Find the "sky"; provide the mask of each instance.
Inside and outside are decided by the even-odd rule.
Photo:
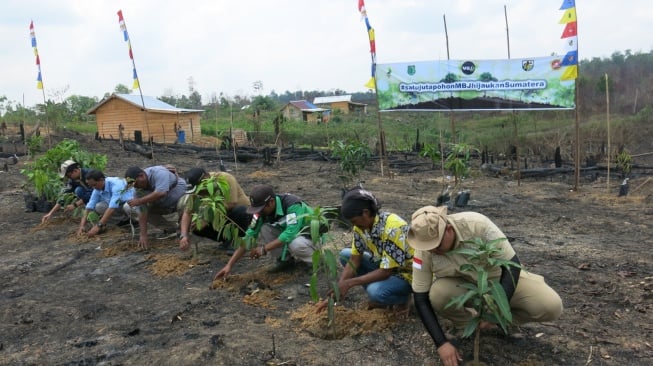
[[[29,107],[43,102],[44,92],[36,88],[37,69],[29,35],[30,20],[34,23],[46,99],[60,102],[72,95],[102,98],[119,84],[132,87],[132,62],[118,22],[117,10],[122,10],[131,42],[137,72],[143,94],[156,97],[190,95],[190,86],[201,94],[206,104],[214,96],[255,96],[254,83],[261,81],[263,95],[308,90],[362,92],[370,76],[370,47],[365,25],[357,8],[357,0],[0,0],[0,96]],[[377,63],[384,63],[451,59],[460,60],[508,59],[508,41],[511,59],[564,54],[561,0],[365,0],[368,18],[375,31]],[[653,48],[650,32],[653,17],[648,0],[575,0],[578,23],[578,51],[580,60],[609,57],[616,51],[651,52]]]

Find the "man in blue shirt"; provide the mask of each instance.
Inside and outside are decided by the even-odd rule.
[[[82,217],[78,231],[78,235],[82,234],[85,230],[89,213],[94,211],[101,217],[93,227],[88,230],[87,235],[91,237],[103,232],[106,228],[107,223],[112,216],[115,210],[119,209],[129,200],[133,198],[134,194],[134,188],[128,187],[125,179],[117,177],[106,177],[100,170],[90,170],[86,176],[86,180],[89,186],[93,188],[89,202],[86,204],[85,211]],[[132,211],[125,205],[127,209],[125,213],[130,216]]]

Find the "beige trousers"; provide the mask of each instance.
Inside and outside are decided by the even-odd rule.
[[[540,322],[556,320],[560,317],[563,309],[562,300],[554,290],[546,284],[542,276],[522,270],[519,279],[516,290],[510,302],[513,319],[513,324],[517,325],[532,322]],[[432,285],[429,294],[430,301],[437,315],[451,320],[456,328],[463,328],[468,321],[472,318],[472,314],[464,308],[457,309],[453,306],[445,309],[446,304],[454,297],[464,294],[468,291],[459,285],[469,282],[459,277],[442,277],[436,279]]]
[[[287,256],[291,256],[298,260],[307,263],[312,263],[312,255],[315,249],[314,248],[311,240],[303,236],[298,236],[288,244],[288,251]],[[258,244],[262,245],[276,239],[282,231],[268,224],[264,224],[260,232],[258,239]],[[282,253],[282,248],[278,248],[271,251],[270,252],[271,257],[276,259],[280,257]]]

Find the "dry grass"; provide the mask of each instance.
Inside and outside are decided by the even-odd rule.
[[[367,310],[365,304],[361,304],[360,309],[351,309],[340,306],[335,306],[335,312],[334,323],[328,327],[328,316],[326,311],[316,314],[316,305],[312,304],[305,304],[291,314],[291,320],[296,321],[299,325],[294,329],[297,331],[305,331],[316,337],[324,339],[338,339],[360,335],[378,333],[388,329],[397,323],[400,319],[393,310],[387,309],[377,309]]]

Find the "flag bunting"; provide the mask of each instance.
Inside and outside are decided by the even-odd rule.
[[[564,11],[563,15],[558,24],[562,24],[566,25],[560,38],[564,40],[564,49],[566,54],[560,63],[562,70],[561,80],[575,80],[578,76],[578,39],[577,35],[578,31],[577,26],[577,18],[575,6],[575,0],[563,0],[560,10]]]
[[[37,70],[38,71],[37,76],[37,89],[42,90],[43,88],[43,84],[41,68],[40,56],[38,52],[37,43],[35,35],[35,31],[33,21],[31,21],[29,27],[31,43],[36,60]]]
[[[132,48],[129,36],[124,18],[122,12],[122,10],[118,10],[117,14],[119,22],[120,29],[123,34],[124,41],[127,42],[129,58],[132,60],[133,70],[133,78],[132,89],[139,89],[140,85],[136,70]]]
[[[366,27],[368,33],[368,37],[370,45],[371,63],[371,78],[364,86],[370,89],[376,89],[375,74],[376,76],[376,57],[375,34],[374,30],[371,26],[367,14],[364,2],[364,0],[358,0],[358,9],[361,15],[362,19],[364,19]]]

